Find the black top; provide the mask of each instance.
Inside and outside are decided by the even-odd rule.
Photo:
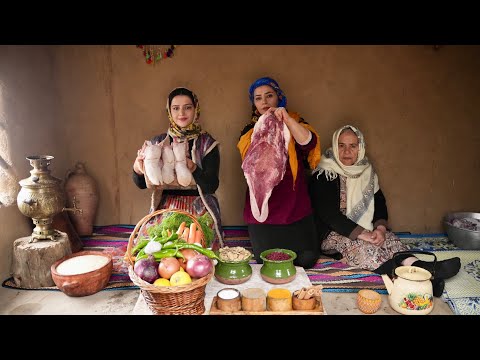
[[[340,207],[340,176],[329,182],[323,173],[317,178],[318,173],[315,173],[310,180],[310,193],[317,231],[320,241],[324,240],[332,230],[353,240],[362,232],[364,228],[354,222],[341,212]],[[386,204],[386,200],[380,188],[374,195],[374,210],[373,223],[374,227],[381,225],[387,226],[388,212]]]
[[[215,146],[202,160],[201,169],[199,165],[192,174],[195,180],[196,184],[200,186],[204,194],[213,194],[218,189],[219,183],[219,174],[220,156],[218,146]],[[168,195],[199,196],[198,190],[164,190],[162,194]],[[140,175],[133,171],[133,182],[141,189],[147,188],[144,175]],[[193,145],[194,139],[192,139],[188,142],[189,146],[189,154],[191,154],[191,150]]]

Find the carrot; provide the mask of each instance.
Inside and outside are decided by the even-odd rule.
[[[187,227],[186,226],[181,236],[180,237],[186,241],[188,241],[189,233],[189,228]]]
[[[192,222],[189,229],[189,236],[187,242],[189,243],[193,243],[195,242],[196,228],[196,224],[193,222]]]
[[[170,237],[171,233],[170,229],[167,229],[167,237]]]
[[[181,223],[176,233],[178,235],[179,235],[180,238],[182,234],[186,225],[186,222],[185,221]]]
[[[199,229],[198,229],[195,234],[195,239],[194,243],[202,244],[201,237],[202,239],[202,234],[203,234],[201,230]]]

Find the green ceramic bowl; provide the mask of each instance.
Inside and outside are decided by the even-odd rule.
[[[249,262],[254,255],[250,255],[247,259],[240,261],[228,261],[218,260],[215,270],[214,276],[219,282],[230,285],[235,285],[243,283],[247,281],[251,278],[252,274],[252,268]]]
[[[263,264],[260,270],[260,273],[264,281],[274,284],[284,284],[290,282],[294,280],[296,276],[296,269],[293,263],[297,256],[296,252],[286,249],[281,249],[277,248],[275,249],[269,249],[264,251],[260,254]],[[266,257],[273,252],[279,252],[284,253],[290,256],[290,258],[286,260],[270,260]]]

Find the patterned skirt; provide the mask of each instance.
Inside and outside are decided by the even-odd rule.
[[[342,261],[346,262],[348,265],[372,271],[376,269],[385,262],[393,257],[396,252],[408,250],[408,247],[399,240],[393,232],[388,231],[385,235],[385,241],[381,247],[375,245],[359,239],[352,240],[337,233],[332,231],[322,243],[321,248],[324,252],[335,250],[341,253],[343,257]]]

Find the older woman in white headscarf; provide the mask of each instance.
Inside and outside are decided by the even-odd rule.
[[[313,173],[310,191],[315,214],[315,220],[323,254],[340,253],[346,263],[353,266],[381,273],[389,273],[394,265],[391,259],[395,253],[408,250],[407,246],[400,241],[388,228],[388,212],[385,198],[379,186],[377,174],[365,154],[365,140],[363,134],[353,125],[345,125],[333,133],[332,146],[325,153]],[[437,262],[435,273],[436,279],[446,279],[456,274],[460,267],[460,258],[454,258]],[[432,272],[434,263],[419,260],[411,254],[402,254],[395,257],[399,265],[411,265],[420,266]]]

